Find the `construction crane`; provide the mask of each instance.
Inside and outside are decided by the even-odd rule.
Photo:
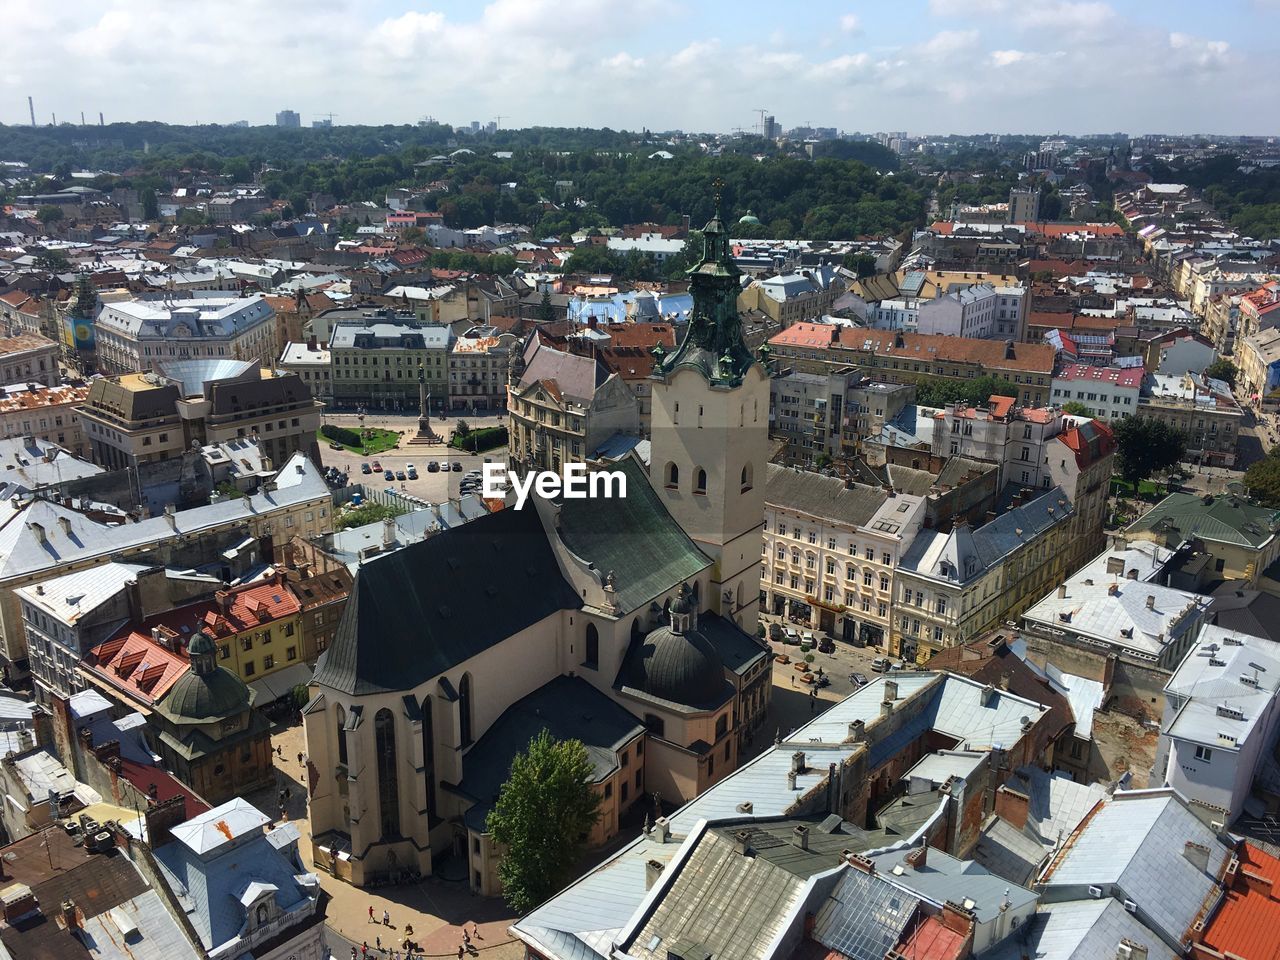
[[[510,119],[510,115],[497,115],[495,118],[495,130],[500,129],[502,119]]]
[[[759,115],[759,119],[756,126],[759,132],[762,137],[767,137],[767,132],[765,128],[765,118],[768,113],[768,108],[756,108],[752,111]]]
[[[329,113],[325,114],[316,115],[315,119],[319,120],[323,119],[327,120],[327,126],[333,126],[333,119],[338,115],[333,113]]]

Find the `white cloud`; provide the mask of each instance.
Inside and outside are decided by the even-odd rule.
[[[1027,60],[1029,55],[1024,51],[1013,49],[1006,50],[996,50],[991,52],[990,57],[993,66],[998,67],[1004,67]]]
[[[856,14],[850,13],[843,15],[840,19],[840,28],[843,32],[851,34],[859,32],[861,27],[861,20]]]

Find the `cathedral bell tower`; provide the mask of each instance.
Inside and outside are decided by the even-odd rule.
[[[716,214],[704,228],[702,259],[687,272],[693,304],[685,337],[670,355],[659,345],[654,352],[650,480],[672,515],[698,546],[716,562],[706,606],[753,633],[757,624],[769,400],[769,374],[764,356],[758,362],[744,342],[737,304],[742,274],[731,257],[729,238],[720,213],[720,182],[716,183]]]

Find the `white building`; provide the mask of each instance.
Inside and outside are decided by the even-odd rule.
[[[209,297],[178,300],[136,300],[105,304],[96,322],[98,367],[105,372],[124,373],[152,370],[158,361],[195,358],[217,358],[255,360],[261,365],[272,366],[278,355],[274,312],[263,296],[246,297]]]
[[[670,257],[680,254],[683,250],[686,242],[684,239],[668,239],[657,233],[647,233],[635,238],[609,237],[607,241],[607,248],[616,254],[622,255],[634,251],[650,257],[657,263],[661,263]]]
[[[1069,402],[1077,402],[1087,406],[1090,416],[1111,422],[1136,413],[1145,371],[1141,366],[1127,368],[1101,367],[1078,363],[1066,366],[1055,375],[1052,382],[1052,404],[1060,407]]]
[[[1274,747],[1280,722],[1277,693],[1280,689],[1280,656],[1274,642],[1216,626],[1205,626],[1165,688],[1165,704],[1154,774],[1187,798],[1223,810],[1222,823],[1229,824],[1240,815],[1253,787],[1255,775]]]
[[[328,345],[320,343],[312,336],[307,342],[290,342],[285,345],[276,366],[283,372],[296,374],[308,387],[317,400],[326,401],[332,396],[331,363],[331,355]]]

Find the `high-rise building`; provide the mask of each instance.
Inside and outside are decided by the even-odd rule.
[[[763,135],[765,139],[770,140],[777,139],[781,134],[781,128],[774,115],[768,115],[764,117],[763,126]]]
[[[1041,195],[1039,188],[1031,187],[1016,187],[1010,190],[1008,218],[1010,223],[1025,223],[1038,221]]]
[[[290,110],[281,110],[276,115],[276,126],[290,128],[299,128],[301,125],[301,117],[296,111]]]

